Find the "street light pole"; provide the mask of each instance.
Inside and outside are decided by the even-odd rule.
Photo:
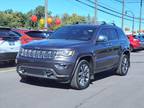
[[[141,25],[142,13],[142,0],[141,0],[140,5],[140,14],[139,27],[139,32],[141,32]]]
[[[48,11],[48,0],[45,0],[45,29],[49,28],[48,27],[47,23],[48,13],[47,15]]]
[[[125,13],[126,15],[129,11],[132,15],[132,19],[133,17],[132,24],[132,35],[134,32],[134,23],[135,19],[134,21],[135,17],[135,16],[133,12],[129,10],[125,11]]]
[[[123,30],[124,24],[124,16],[125,4],[125,0],[123,0],[122,3],[122,23],[121,21],[122,24],[121,25]]]
[[[95,5],[94,18],[94,23],[98,22],[97,21],[97,4],[98,0],[95,0]]]

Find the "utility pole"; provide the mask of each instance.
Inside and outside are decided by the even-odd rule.
[[[97,18],[97,9],[98,5],[96,4],[98,4],[98,0],[95,0],[95,6],[94,17],[94,21],[95,25],[98,19]]]
[[[127,10],[126,12],[125,10],[125,14],[128,14],[129,11],[131,13],[133,17],[131,18],[133,18],[132,23],[132,35],[134,32],[134,25],[135,21],[134,18],[135,20],[135,15],[131,10]]]
[[[142,0],[140,2],[140,14],[139,27],[139,34],[141,31],[141,26],[142,14]]]
[[[46,31],[48,27],[47,23],[48,13],[48,0],[45,0],[45,27]]]
[[[121,26],[123,30],[124,24],[124,20],[125,8],[125,0],[123,0],[122,3],[122,17]]]

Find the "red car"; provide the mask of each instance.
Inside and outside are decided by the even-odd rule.
[[[127,35],[130,42],[130,45],[131,51],[135,50],[140,48],[141,44],[140,45],[140,40],[139,40],[133,37],[135,36],[132,35]]]
[[[52,32],[48,31],[29,31],[24,34],[26,35],[23,35],[20,39],[22,44],[26,44],[34,40],[39,40],[48,38],[48,36],[50,36]]]

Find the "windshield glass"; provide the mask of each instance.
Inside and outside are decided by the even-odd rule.
[[[6,30],[0,30],[0,37],[11,37],[11,36],[15,37],[19,37],[19,35],[12,31]]]
[[[30,31],[25,33],[27,34],[27,35],[33,38],[47,38],[49,36],[51,36],[49,35],[53,32],[41,31]]]
[[[96,28],[97,27],[89,26],[64,26],[66,27],[62,27],[54,32],[49,38],[50,39],[62,39],[75,40],[79,40],[86,41],[90,40],[93,36],[95,32]]]

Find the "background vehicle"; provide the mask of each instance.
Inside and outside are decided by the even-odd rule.
[[[0,28],[0,61],[14,61],[21,45],[19,38],[19,35],[14,32],[9,28]]]
[[[22,44],[26,44],[34,40],[39,40],[48,38],[51,34],[53,32],[47,31],[29,31],[24,34],[26,35],[23,35],[20,39]]]
[[[31,30],[25,29],[12,29],[12,30],[17,32],[21,34],[22,35],[27,35],[25,33]]]
[[[122,75],[122,76],[127,74],[130,64],[130,47],[128,39],[125,35],[121,29],[115,26],[106,24],[105,23],[98,25],[71,25],[62,27],[57,30],[50,36],[48,40],[44,40],[32,42],[28,44],[22,46],[22,47],[17,58],[17,71],[19,75],[20,75],[22,79],[27,79],[30,77],[37,77],[51,79],[56,80],[60,82],[70,83],[71,87],[77,89],[84,89],[88,87],[90,83],[90,80],[94,79],[94,74],[97,73],[109,70],[115,70],[117,74]]]
[[[140,34],[142,35],[135,35],[134,38],[138,39],[140,42],[140,48],[143,49],[144,49],[144,35]]]
[[[140,48],[141,47],[140,40],[135,38],[133,35],[127,35],[130,43],[130,47],[131,51],[133,51]]]

